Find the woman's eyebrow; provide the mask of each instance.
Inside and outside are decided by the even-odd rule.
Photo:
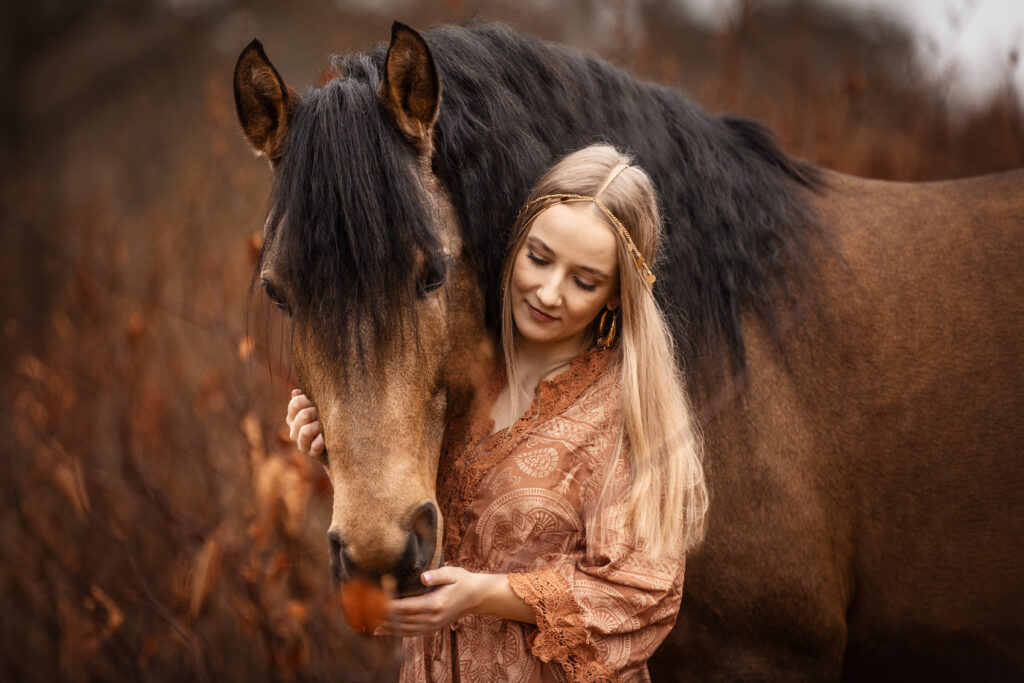
[[[598,269],[587,266],[577,265],[576,269],[584,271],[597,277],[603,279],[609,279],[610,275]]]
[[[532,236],[528,236],[526,241],[530,247],[538,250],[544,251],[550,254],[554,253],[543,241],[536,237]]]
[[[541,239],[534,236],[526,237],[529,248],[544,252],[549,255],[556,255]],[[576,269],[606,280],[612,277],[603,271],[593,267],[577,264],[572,267]]]

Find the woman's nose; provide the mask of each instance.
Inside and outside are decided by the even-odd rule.
[[[556,307],[560,302],[560,286],[561,278],[555,275],[553,275],[544,279],[537,290],[537,296],[540,303],[548,307]]]

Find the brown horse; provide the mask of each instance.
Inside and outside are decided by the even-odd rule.
[[[335,499],[329,538],[332,567],[338,578],[392,576],[402,592],[415,590],[417,573],[441,562],[434,480],[444,424],[472,393],[475,363],[494,339],[498,276],[508,229],[531,184],[556,156],[601,139],[631,151],[656,180],[668,236],[655,293],[671,314],[695,404],[701,409],[712,504],[708,540],[689,560],[682,610],[676,628],[650,664],[655,680],[1020,679],[1024,674],[1024,289],[1024,172],[930,184],[883,183],[834,174],[786,158],[760,127],[746,120],[708,115],[672,89],[642,82],[600,60],[494,27],[436,29],[423,35],[396,23],[390,46],[336,60],[337,78],[300,96],[286,86],[256,41],[242,53],[235,71],[236,104],[245,136],[275,167],[272,206],[257,274],[270,297],[292,317],[294,366],[323,423]]]

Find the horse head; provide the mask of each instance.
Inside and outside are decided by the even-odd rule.
[[[446,415],[471,392],[473,359],[485,337],[481,296],[472,265],[464,253],[452,202],[432,169],[434,126],[441,100],[441,81],[427,45],[418,33],[396,22],[384,62],[363,56],[329,82],[300,96],[285,83],[256,40],[240,54],[234,77],[236,107],[244,133],[256,152],[269,158],[274,174],[272,198],[255,277],[273,302],[290,317],[293,364],[302,389],[317,406],[326,444],[324,463],[334,488],[333,515],[328,535],[332,570],[337,580],[392,578],[400,595],[422,591],[419,574],[442,563],[441,520],[435,497],[435,482]]]

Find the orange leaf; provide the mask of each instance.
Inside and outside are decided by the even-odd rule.
[[[252,353],[254,347],[254,343],[250,337],[246,336],[238,342],[238,354],[240,359],[244,361],[249,359]]]
[[[195,560],[192,573],[192,588],[190,600],[190,612],[192,616],[198,616],[212,587],[216,581],[220,564],[220,548],[215,538],[211,537],[205,543]]]
[[[262,246],[263,237],[262,232],[258,232],[252,234],[247,241],[247,251],[251,264],[254,264],[258,261]]]
[[[124,614],[111,597],[104,592],[99,586],[92,584],[90,587],[90,596],[103,606],[107,614],[107,620],[102,633],[102,639],[105,640],[122,626],[124,622]]]
[[[307,621],[309,617],[309,609],[304,603],[298,600],[291,600],[286,603],[286,610],[289,615],[298,622],[303,623]]]
[[[142,337],[146,330],[147,326],[146,322],[141,313],[136,311],[130,314],[125,324],[125,333],[129,344],[135,346],[141,341]]]
[[[349,625],[356,630],[372,633],[381,623],[386,612],[388,598],[384,591],[376,585],[360,579],[353,579],[344,585],[341,590],[341,600]]]

